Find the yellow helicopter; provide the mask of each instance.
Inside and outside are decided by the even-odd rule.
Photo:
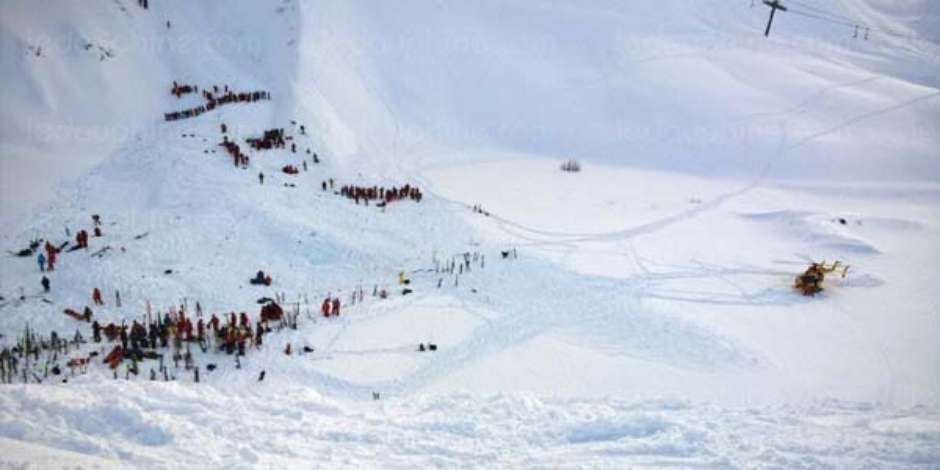
[[[822,284],[826,274],[841,270],[841,277],[845,279],[849,266],[844,265],[839,261],[835,261],[830,265],[826,265],[825,259],[820,263],[812,262],[805,272],[795,278],[794,287],[802,292],[805,296],[813,296],[817,293],[823,290]]]

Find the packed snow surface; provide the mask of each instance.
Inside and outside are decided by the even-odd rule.
[[[205,314],[245,311],[257,320],[259,298],[284,294],[283,307],[300,312],[298,328],[275,330],[245,356],[195,352],[203,376],[170,365],[173,380],[149,380],[156,361],[143,361],[139,377],[100,363],[113,345],[86,343],[68,357],[98,353],[85,373],[41,374],[0,386],[0,468],[277,468],[528,467],[937,468],[940,464],[940,323],[935,283],[940,269],[940,9],[930,0],[793,1],[764,38],[768,8],[746,1],[317,1],[151,2],[147,10],[130,0],[84,2],[11,0],[0,5],[0,224],[0,346],[11,347],[24,330],[90,337],[89,326],[61,313],[83,309],[97,286],[105,295],[93,318],[118,323],[198,301]],[[200,105],[200,93],[172,96],[172,82],[271,92],[271,100],[225,105],[192,119],[166,122],[163,114]],[[38,237],[60,244],[91,225],[91,214],[101,215],[103,233],[85,250],[62,253],[44,294],[35,257],[12,256]],[[402,186],[421,187],[423,200],[366,206],[336,194],[339,185]],[[791,286],[810,261],[848,263],[845,278],[832,273],[816,297],[803,297]],[[283,127],[298,149],[251,150],[244,140]],[[247,170],[236,167],[220,145],[222,124],[252,159]],[[342,299],[343,315],[324,319],[318,308],[326,296]],[[270,288],[247,283],[259,268],[275,277]],[[559,171],[568,158],[582,162],[580,173]],[[287,164],[306,167],[296,176],[280,171]]]

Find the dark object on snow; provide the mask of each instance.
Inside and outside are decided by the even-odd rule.
[[[144,360],[144,352],[139,348],[133,348],[125,351],[124,357],[133,361],[137,361],[138,362]]]
[[[429,343],[428,347],[430,351],[436,351],[437,349],[437,345],[432,343]]]
[[[847,223],[846,219],[842,218],[840,218],[839,217],[838,222],[843,225],[847,225]]]
[[[262,271],[259,270],[256,274],[256,276],[250,280],[250,284],[255,285],[261,285],[270,286],[272,282],[271,276],[267,275]]]
[[[20,250],[16,252],[8,252],[14,256],[23,257],[31,257],[38,249],[42,240],[38,239],[39,240],[34,240],[30,242],[29,247]]]
[[[30,257],[38,251],[40,244],[43,240],[42,239],[38,239],[30,242],[29,247],[22,249],[17,252],[8,252],[14,255],[20,257]]]
[[[268,297],[261,297],[263,298],[259,298],[257,301],[258,304],[267,304],[265,303],[273,302],[274,300]]]
[[[108,364],[112,370],[116,370],[117,367],[124,358],[124,351],[121,345],[116,345],[108,355],[104,358],[103,363]]]
[[[305,353],[313,353],[314,351],[314,349],[313,348],[308,346],[304,346],[303,351]]]
[[[52,374],[55,375],[60,375],[61,371],[60,367],[58,365],[54,365],[51,370]]]
[[[162,357],[162,355],[154,351],[150,350],[146,351],[142,351],[141,354],[141,359],[145,359],[154,360],[158,359]]]
[[[168,275],[173,273],[173,270],[171,269],[166,269],[164,272],[164,274]]]
[[[380,394],[377,392],[372,392],[372,396],[373,400],[379,400],[380,398]]]
[[[503,259],[508,259],[509,255],[510,255],[510,251],[502,251],[500,252]]]
[[[264,371],[266,370],[262,370],[259,375],[258,381],[260,382],[264,380],[266,372]]]
[[[74,310],[69,308],[63,310],[63,313],[71,317],[76,320],[90,322],[91,320],[91,314],[89,314],[90,310],[87,306],[86,309],[86,313],[81,314]]]
[[[278,304],[274,302],[270,302],[262,306],[261,310],[260,315],[262,321],[279,321],[283,316],[283,310]]]
[[[424,343],[420,343],[419,346],[418,351],[423,352],[427,351],[426,350]]]
[[[103,258],[103,257],[111,248],[110,244],[93,253],[91,256],[99,258]]]
[[[20,257],[30,257],[34,254],[34,250],[30,248],[26,248],[26,249],[19,250],[18,252],[9,252],[15,256]]]
[[[569,160],[565,162],[560,166],[560,170],[567,172],[579,172],[581,169],[580,161],[579,163],[577,160]]]
[[[209,363],[208,365],[207,363],[206,369],[211,372],[215,370],[217,366],[215,364]]]
[[[403,288],[402,294],[403,296],[406,295],[413,293],[413,290],[408,288],[404,289]]]

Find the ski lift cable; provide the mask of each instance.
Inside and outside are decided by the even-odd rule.
[[[811,12],[803,11],[790,7],[787,12],[817,20],[852,28],[857,28],[860,30],[866,30],[872,33],[877,33],[898,38],[925,42],[933,44],[938,44],[929,38],[903,34],[893,31],[869,26],[863,23],[858,23],[849,21],[839,20],[815,14]]]
[[[835,19],[848,21],[857,24],[861,23],[855,18],[842,14],[819,8],[809,4],[801,0],[787,0],[788,3],[795,5],[800,8],[812,11],[818,14],[831,17]]]
[[[808,4],[802,0],[786,0],[788,4],[788,12],[794,13],[798,15],[851,28],[856,28],[861,31],[867,31],[870,33],[880,33],[884,35],[905,39],[927,42],[933,44],[938,44],[935,40],[916,35],[907,35],[894,31],[872,26],[849,16],[822,9]]]
[[[805,12],[791,7],[786,13],[793,13],[798,15],[815,19],[828,22],[835,24],[840,25],[851,27],[856,27],[859,25],[853,22],[835,19],[819,15],[809,12]]]

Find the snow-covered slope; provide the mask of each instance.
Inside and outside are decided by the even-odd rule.
[[[434,150],[434,144],[463,150],[504,151],[697,173],[751,176],[771,164],[774,176],[827,179],[937,179],[934,139],[937,131],[936,78],[940,70],[935,43],[873,33],[869,41],[851,39],[852,28],[804,17],[781,15],[769,41],[760,35],[768,9],[720,1],[594,2],[537,1],[520,4],[485,2],[459,5],[408,1],[385,4],[346,2],[341,6],[306,4],[313,26],[301,41],[303,58],[297,87],[313,94],[326,94],[342,121],[355,128],[358,141],[346,151],[352,155],[396,154],[400,159]],[[907,17],[928,18],[921,32],[935,35],[936,7],[928,1],[902,8],[857,2],[838,10],[849,16],[862,16],[887,30],[913,35]],[[905,73],[884,73],[906,65]]]
[[[758,2],[690,1],[371,2],[295,1],[153,2],[146,11],[130,0],[88,2],[6,2],[1,5],[0,214],[3,254],[23,249],[35,236],[63,243],[101,214],[104,234],[91,240],[90,250],[63,253],[44,296],[35,259],[7,256],[0,264],[0,346],[11,345],[24,327],[69,334],[89,329],[60,312],[88,305],[93,287],[104,289],[106,306],[94,309],[99,322],[130,320],[183,303],[213,313],[258,312],[257,298],[283,293],[301,312],[300,328],[274,333],[236,365],[230,355],[197,353],[197,364],[219,366],[196,385],[190,372],[172,368],[177,384],[147,384],[149,360],[139,378],[116,382],[99,360],[67,385],[2,386],[0,395],[0,462],[165,467],[179,455],[189,467],[200,464],[192,446],[237,458],[210,459],[209,466],[285,466],[316,459],[325,465],[546,466],[932,466],[940,456],[940,331],[932,283],[940,273],[940,58],[935,37],[940,16],[934,1],[799,1],[777,16],[770,39],[762,36],[768,10]],[[174,82],[271,92],[272,100],[225,105],[193,119],[165,122],[162,114],[200,105],[200,95],[171,96]],[[367,208],[320,188],[328,177],[340,184],[420,185],[424,200]],[[790,285],[809,260],[843,260],[852,266],[846,279],[830,278],[822,296],[804,299]],[[298,150],[250,151],[243,139],[283,126]],[[252,159],[248,170],[235,168],[219,145],[222,123]],[[328,321],[315,313],[328,294],[343,298],[345,315]],[[463,252],[480,254],[460,276],[434,270]],[[258,268],[275,276],[270,289],[247,284]],[[558,164],[571,157],[584,162],[580,174],[560,173]],[[410,276],[413,295],[402,296],[395,279],[401,270]],[[869,39],[853,38],[853,22],[870,25]],[[295,177],[280,172],[282,165],[310,166]],[[417,353],[418,342],[438,344],[435,353]],[[351,294],[361,287],[366,299],[350,306]],[[287,343],[314,353],[286,355]],[[369,294],[383,287],[394,294],[386,300]],[[239,433],[236,422],[256,423]]]
[[[270,107],[253,109],[248,122],[274,127],[279,106],[292,106],[291,92],[296,70],[295,52],[286,45],[297,36],[298,14],[293,4],[276,5],[254,2],[156,2],[147,11],[128,0],[87,2],[48,2],[40,6],[28,1],[6,2],[2,8],[2,70],[4,86],[0,96],[4,104],[0,117],[0,143],[3,147],[2,177],[3,216],[20,215],[42,202],[53,200],[60,184],[76,179],[97,164],[122,155],[124,147],[162,142],[182,131],[164,125],[163,113],[190,106],[198,100],[178,100],[169,93],[173,80],[183,83],[228,85],[237,90],[267,89],[280,99]]]

